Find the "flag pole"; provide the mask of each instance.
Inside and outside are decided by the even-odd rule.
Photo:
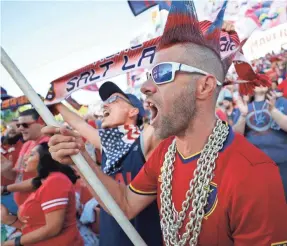
[[[100,180],[98,178],[81,154],[71,156],[71,158],[77,167],[83,175],[87,181],[98,195],[110,212],[135,246],[147,246],[143,240],[119,207],[114,200]],[[44,103],[39,97],[27,80],[1,46],[1,63],[17,84],[25,95],[26,95],[30,102],[34,107],[47,125],[59,127],[59,125],[52,114]]]

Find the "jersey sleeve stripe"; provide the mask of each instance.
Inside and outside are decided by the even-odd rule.
[[[57,198],[59,199],[55,199],[42,203],[41,206],[43,207],[47,205],[52,203],[64,201],[68,201],[68,198]]]
[[[46,210],[52,207],[58,206],[61,205],[65,205],[69,203],[66,201],[64,202],[57,202],[46,206],[42,207],[42,210]]]
[[[139,191],[141,190],[136,189],[130,184],[129,186],[130,190],[137,194],[144,195],[155,195],[158,193],[155,191],[149,192],[143,191]]]

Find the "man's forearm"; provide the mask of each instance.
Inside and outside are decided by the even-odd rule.
[[[240,116],[236,124],[232,127],[234,131],[243,135],[244,135],[246,122],[246,117],[244,116]]]
[[[111,195],[127,217],[129,217],[128,204],[126,199],[126,194],[127,186],[119,183],[109,176],[103,173],[100,167],[94,163],[94,162],[86,151],[82,152],[82,153],[87,162],[99,179],[103,184]],[[104,210],[109,213],[110,213],[98,195],[89,184],[85,178],[81,173],[75,165],[76,169],[80,175],[85,181],[87,184],[89,190],[99,203]]]
[[[32,178],[27,180],[26,180],[19,183],[12,184],[7,186],[7,190],[10,192],[30,192],[34,190],[34,188],[32,184]]]
[[[287,132],[287,115],[283,114],[281,111],[276,108],[275,108],[270,111],[272,119],[276,122],[283,131]]]
[[[66,122],[83,137],[93,144],[95,148],[100,149],[101,149],[100,136],[99,138],[98,130],[94,128],[84,121],[80,116],[68,109],[65,105],[61,104],[59,104],[55,106],[59,112],[62,116],[65,122]]]

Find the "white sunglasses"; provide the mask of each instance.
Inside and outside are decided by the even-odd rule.
[[[198,68],[183,64],[175,62],[164,62],[156,65],[150,70],[152,71],[147,73],[147,76],[148,80],[151,76],[155,83],[159,85],[169,83],[173,81],[175,77],[175,73],[178,71],[186,72],[191,73],[196,73],[204,75],[210,75],[210,74]],[[221,86],[222,84],[220,81],[216,80],[218,86]]]

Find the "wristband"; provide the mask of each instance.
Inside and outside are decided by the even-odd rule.
[[[20,241],[21,241],[21,236],[19,236],[15,238],[15,246],[25,246],[23,245],[22,245]]]
[[[3,190],[1,195],[8,195],[12,192],[9,192],[6,185],[4,187],[3,185]]]

